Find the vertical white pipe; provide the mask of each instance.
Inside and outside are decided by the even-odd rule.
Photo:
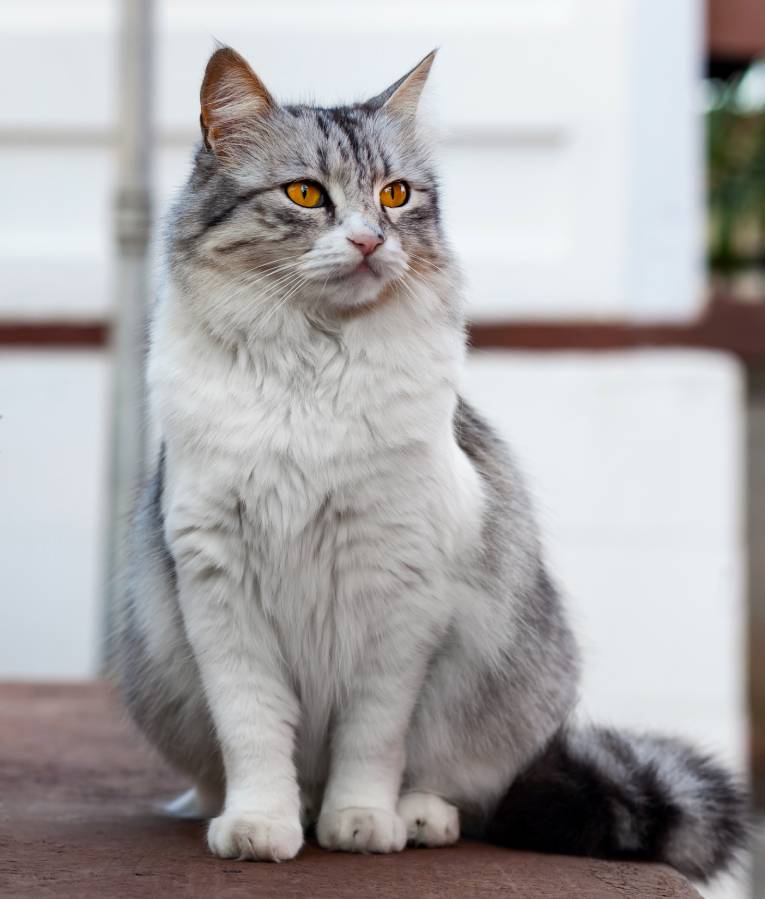
[[[106,575],[104,587],[104,642],[102,658],[106,662],[106,643],[114,625],[115,603],[118,583],[124,569],[129,522],[137,491],[146,473],[145,384],[144,370],[149,279],[148,251],[151,228],[151,201],[150,190],[152,146],[153,0],[121,0],[121,17],[119,39],[119,105],[117,179],[114,207],[114,231],[116,246],[112,347],[113,373],[113,391],[110,476],[107,515]]]

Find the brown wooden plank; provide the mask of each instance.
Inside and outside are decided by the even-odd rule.
[[[709,304],[703,317],[689,324],[675,324],[600,322],[530,322],[474,323],[470,328],[471,345],[476,348],[508,348],[543,351],[579,350],[588,351],[603,351],[652,347],[681,347],[715,349],[730,352],[740,357],[746,364],[765,366],[765,303],[745,303],[719,298]]]
[[[26,321],[0,320],[0,347],[39,348],[43,349],[58,348],[97,348],[105,346],[108,338],[109,326],[105,320],[75,321],[60,320]]]
[[[709,54],[739,59],[750,59],[765,53],[765,7],[762,0],[708,0],[707,13],[708,48]]]
[[[0,795],[4,804],[0,822],[0,896],[18,899],[99,899],[166,896],[277,899],[344,899],[374,899],[478,897],[485,899],[556,899],[573,896],[583,899],[656,899],[660,897],[700,898],[676,872],[661,865],[621,863],[517,853],[496,847],[465,843],[449,849],[411,850],[392,856],[362,856],[305,849],[297,860],[279,865],[217,860],[209,855],[203,843],[203,824],[160,818],[152,805],[185,785],[145,747],[104,685],[17,685],[0,685]]]

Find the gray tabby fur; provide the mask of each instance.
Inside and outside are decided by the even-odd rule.
[[[294,857],[302,842],[302,824],[316,824],[319,843],[330,849],[394,852],[408,841],[443,846],[465,833],[540,849],[662,859],[703,877],[728,864],[743,836],[741,794],[726,773],[673,743],[565,729],[577,696],[578,651],[544,561],[526,488],[503,442],[458,395],[464,340],[460,278],[442,229],[429,142],[414,111],[432,56],[367,104],[338,108],[278,107],[240,57],[221,49],[211,60],[202,96],[204,140],[169,222],[167,282],[153,321],[149,380],[163,449],[135,519],[132,565],[127,576],[121,629],[114,642],[116,668],[130,712],[153,744],[196,784],[174,811],[210,817],[209,846],[217,855],[279,860]],[[325,187],[332,203],[315,210],[295,206],[282,186],[308,176]],[[584,844],[577,802],[585,782],[605,828]],[[380,188],[396,178],[408,181],[412,198],[400,209],[384,209],[377,200]],[[361,244],[384,239],[360,270]],[[563,806],[552,799],[563,783],[575,798]]]

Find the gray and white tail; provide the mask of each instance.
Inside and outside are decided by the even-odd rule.
[[[687,876],[704,881],[729,867],[748,840],[747,794],[731,775],[709,758],[673,739],[618,733],[607,728],[561,729],[540,756],[518,777],[496,811],[484,838],[509,847],[564,854],[617,859],[646,860],[668,863]]]

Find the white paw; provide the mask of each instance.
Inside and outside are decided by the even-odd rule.
[[[209,848],[216,855],[223,858],[238,858],[244,860],[283,861],[295,858],[303,843],[303,833],[298,818],[271,816],[254,812],[232,811],[221,815],[210,822],[207,835]]]
[[[209,819],[220,813],[223,802],[222,797],[211,791],[201,789],[197,787],[189,790],[161,806],[161,810],[164,814],[174,817],[185,819]]]
[[[324,849],[358,852],[387,853],[400,851],[406,846],[406,830],[403,820],[393,812],[375,808],[346,808],[334,811],[322,812],[319,818],[317,829],[317,836],[320,844]]]
[[[414,845],[432,847],[445,846],[455,843],[459,838],[459,816],[458,809],[434,794],[419,792],[412,792],[402,796],[398,804],[398,813],[405,822],[408,842]]]

